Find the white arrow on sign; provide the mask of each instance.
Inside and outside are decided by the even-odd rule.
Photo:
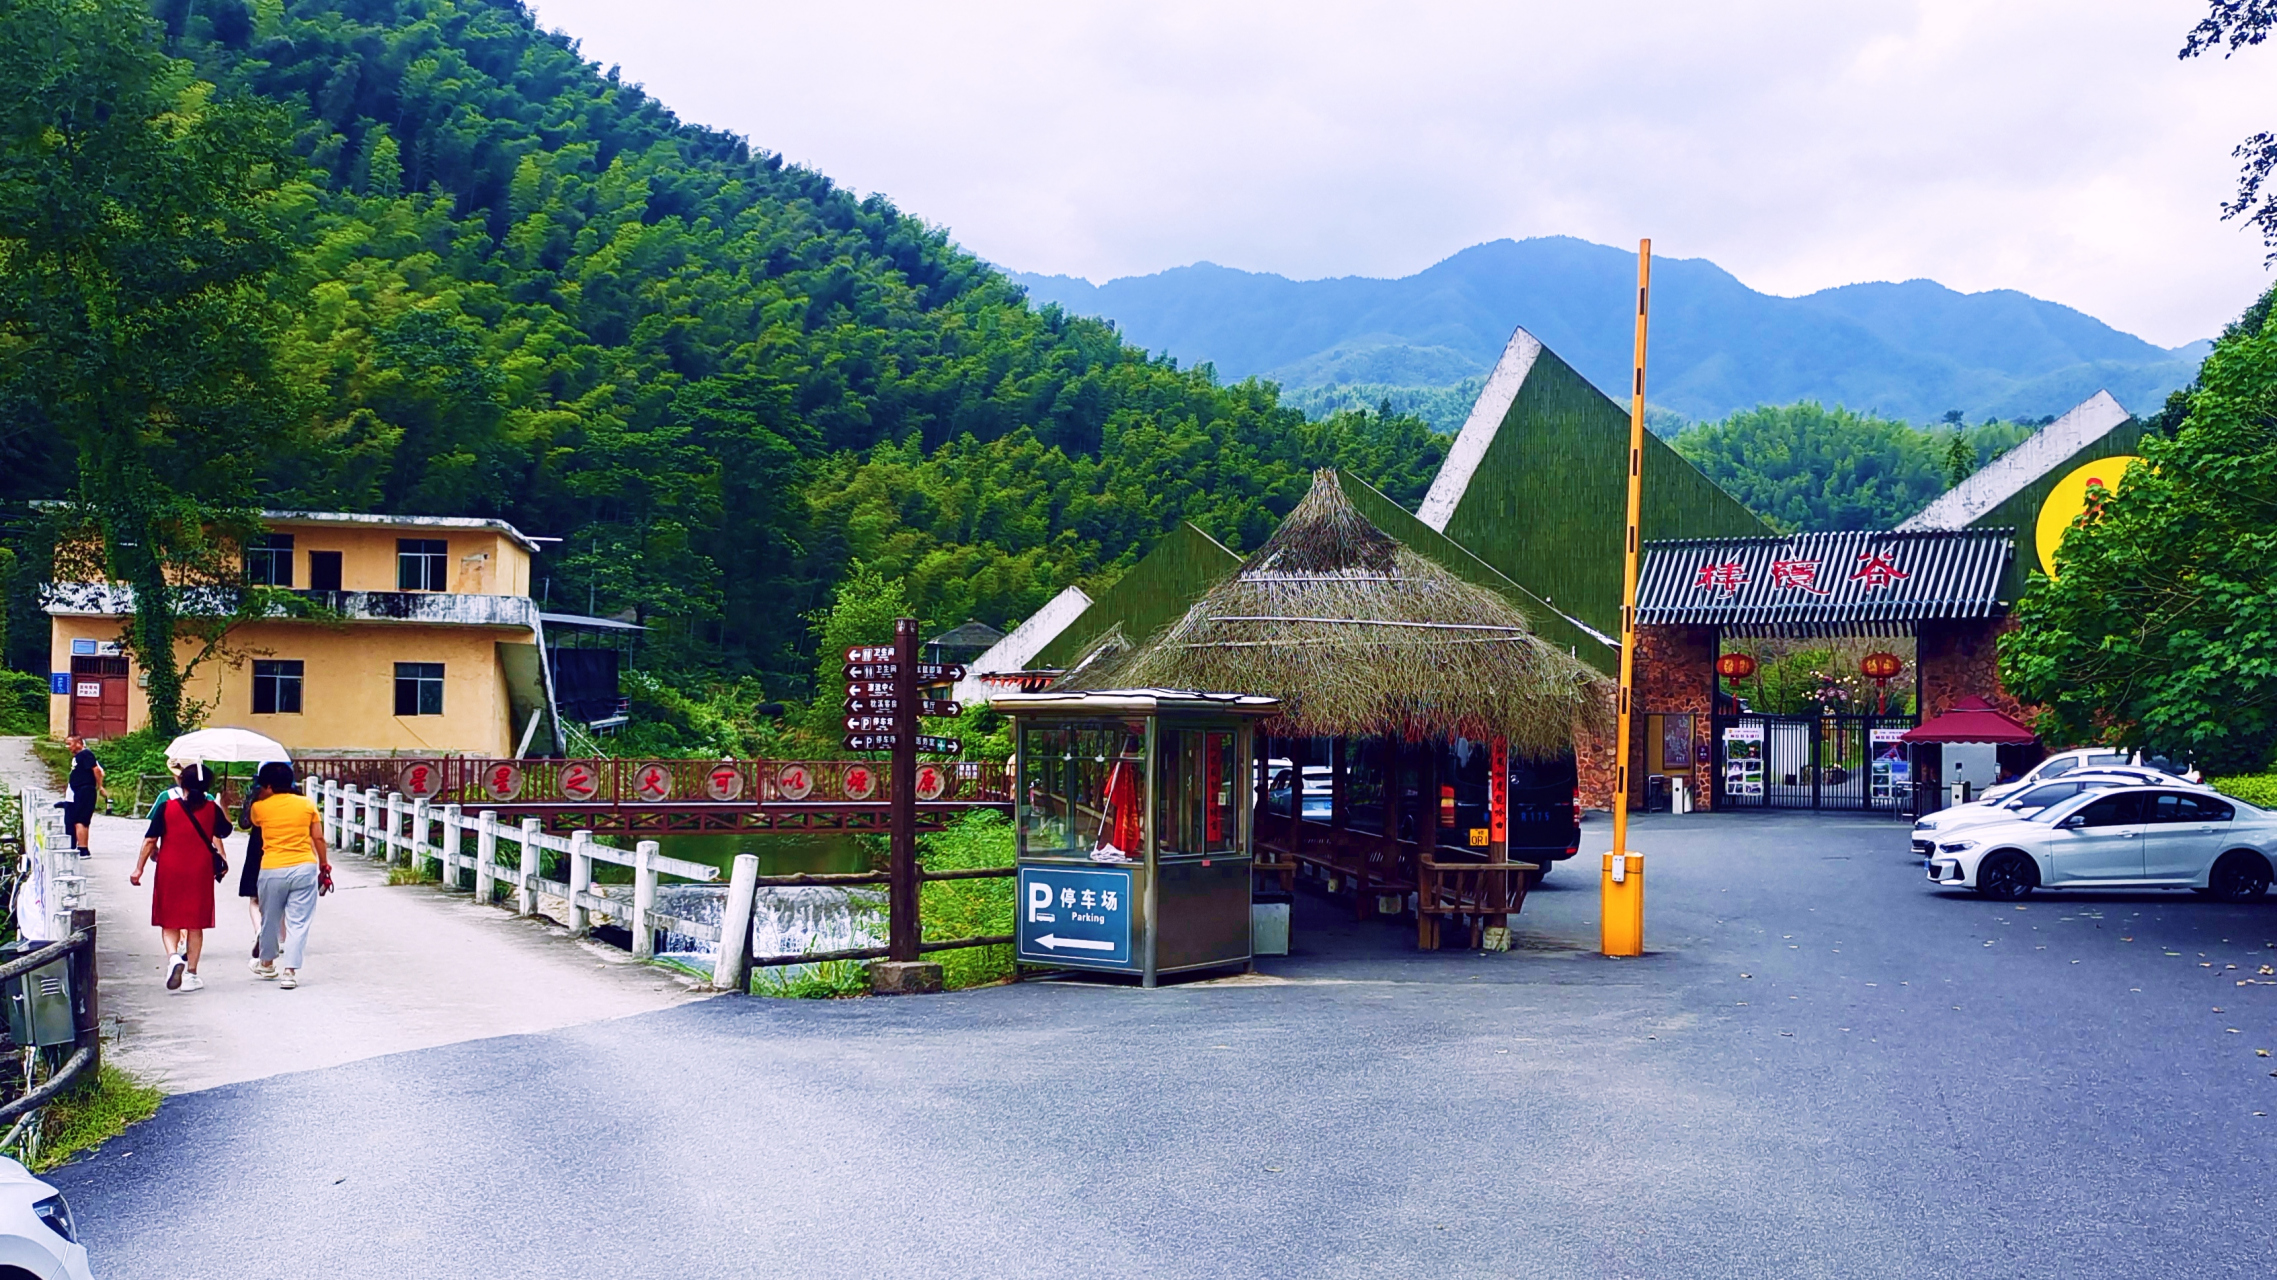
[[[1061,938],[1048,933],[1035,939],[1035,943],[1049,949],[1064,947],[1088,950],[1111,951],[1115,950],[1115,945],[1112,941],[1068,938]]]

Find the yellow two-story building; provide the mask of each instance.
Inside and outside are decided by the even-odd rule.
[[[226,658],[209,658],[190,676],[185,693],[202,706],[205,724],[250,727],[299,752],[459,753],[493,757],[558,753],[561,749],[543,615],[530,593],[534,541],[502,520],[274,511],[263,515],[268,534],[244,552],[247,581],[303,593],[329,614],[321,620],[270,618],[243,623],[229,634]],[[51,623],[51,731],[103,739],[147,724],[146,679],[119,644],[133,593],[117,585],[54,583],[45,592]],[[185,639],[177,655],[187,662],[200,646]]]

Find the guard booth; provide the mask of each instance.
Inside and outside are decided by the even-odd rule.
[[[1149,988],[1163,975],[1251,962],[1252,744],[1255,722],[1281,709],[1272,698],[1147,688],[1003,695],[990,704],[1014,722],[1017,829],[1016,964],[1137,974]]]

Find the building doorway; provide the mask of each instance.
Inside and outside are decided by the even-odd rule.
[[[71,679],[70,732],[86,738],[105,739],[124,735],[128,730],[128,663],[124,657],[74,657],[72,661]]]

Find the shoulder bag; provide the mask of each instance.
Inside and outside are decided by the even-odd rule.
[[[218,840],[204,827],[197,820],[194,813],[179,798],[171,802],[180,807],[187,821],[205,840],[211,854],[214,879],[218,884],[227,876],[229,864],[219,845]],[[218,812],[220,807],[218,802],[210,801]]]

